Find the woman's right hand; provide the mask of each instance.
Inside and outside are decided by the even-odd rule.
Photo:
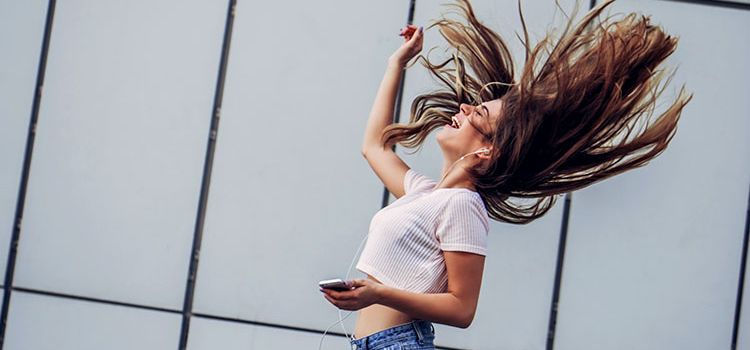
[[[409,25],[401,31],[404,32],[404,43],[389,57],[389,64],[396,64],[401,67],[405,66],[407,62],[417,55],[422,50],[423,40],[423,31],[422,27],[417,28],[415,25]]]

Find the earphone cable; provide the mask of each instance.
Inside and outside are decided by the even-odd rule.
[[[318,350],[321,350],[324,339],[330,329],[337,324],[341,324],[341,326],[347,339],[352,339],[352,336],[349,335],[343,322],[347,318],[354,312],[350,311],[346,316],[342,317],[342,310],[338,309],[339,320],[327,328],[323,334],[320,341]],[[369,232],[363,236],[358,248],[350,264],[344,279],[346,281],[348,281],[349,277],[355,261],[361,251],[368,236]]]

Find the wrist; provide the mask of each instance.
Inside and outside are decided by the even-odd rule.
[[[387,62],[387,64],[388,68],[392,68],[396,69],[403,70],[405,66],[405,62],[403,62],[399,59],[394,57],[390,57]]]
[[[375,303],[378,304],[382,304],[386,300],[386,296],[388,291],[388,287],[382,284],[376,284],[375,287],[375,294],[374,292],[375,298]]]

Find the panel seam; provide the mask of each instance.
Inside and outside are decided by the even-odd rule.
[[[4,279],[3,304],[0,313],[0,350],[3,349],[10,303],[18,249],[19,244],[30,170],[40,106],[43,90],[47,60],[56,4],[56,0],[49,0],[45,24],[44,34],[38,67],[36,83],[30,120],[28,130],[22,171],[18,193],[11,238]]]

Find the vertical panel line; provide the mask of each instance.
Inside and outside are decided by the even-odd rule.
[[[194,234],[186,285],[182,316],[182,322],[178,350],[186,350],[194,298],[194,294],[204,225],[214,156],[218,131],[229,52],[236,5],[236,0],[230,0],[228,4],[219,70],[215,89],[214,104],[212,111],[210,128],[202,178],[201,189],[196,218]]]
[[[555,346],[555,333],[557,330],[557,316],[560,304],[560,291],[562,283],[562,275],[565,262],[565,249],[567,248],[568,234],[568,223],[570,220],[570,210],[573,200],[573,193],[571,191],[565,195],[565,204],[563,208],[563,217],[560,226],[560,240],[557,247],[557,262],[555,266],[555,280],[552,289],[552,302],[550,303],[549,318],[549,323],[547,327],[547,339],[546,350],[553,350]],[[596,0],[589,1],[589,11],[596,7]]]
[[[400,121],[401,106],[402,102],[404,86],[406,78],[406,70],[403,69],[396,98],[392,120],[393,123],[399,123]],[[410,0],[409,8],[407,16],[407,25],[413,23],[414,16],[415,10],[415,6],[416,0]],[[386,207],[389,203],[389,196],[390,194],[386,186],[384,186],[381,202],[381,208]],[[396,143],[390,148],[395,152],[396,150]]]
[[[44,34],[38,67],[36,83],[30,120],[27,135],[23,166],[17,200],[13,226],[5,273],[3,295],[3,303],[0,315],[0,350],[2,350],[4,343],[13,282],[18,245],[19,245],[22,221],[34,144],[39,113],[39,108],[42,96],[49,47],[56,4],[56,0],[49,0],[45,25]]]
[[[547,350],[552,350],[554,346],[554,341],[557,321],[559,298],[565,254],[570,211],[572,200],[572,193],[567,193],[564,201],[563,216],[562,220],[555,274],[553,292],[550,310],[546,347]]]
[[[559,308],[559,301],[561,286],[562,276],[564,265],[564,260],[567,244],[567,237],[569,225],[569,220],[572,203],[572,192],[566,194],[564,203],[562,223],[561,223],[555,274],[554,280],[552,300],[550,306],[550,314],[548,324],[548,329],[546,343],[546,350],[553,350],[556,331],[557,319]],[[590,0],[589,5],[589,11],[593,9],[597,4],[597,0]]]
[[[739,277],[734,319],[731,344],[731,350],[735,350],[737,346],[738,335],[740,323],[740,319],[742,308],[743,295],[748,248],[748,239],[750,236],[750,188],[748,194],[748,201],[746,215],[746,219],[744,231]]]

